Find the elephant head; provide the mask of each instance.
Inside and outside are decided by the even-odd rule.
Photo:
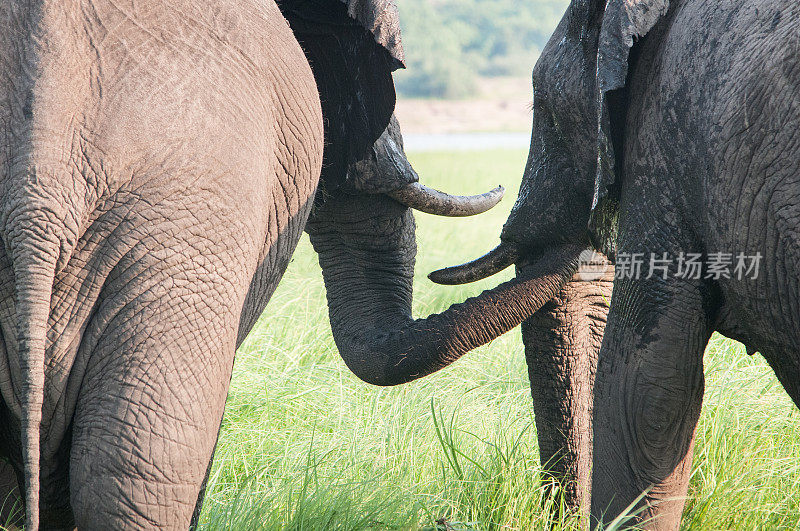
[[[462,216],[483,212],[501,200],[502,188],[474,197],[451,196],[423,186],[405,156],[398,124],[392,118],[395,96],[391,73],[403,63],[396,8],[390,0],[367,0],[291,2],[278,2],[307,56],[318,85],[324,118],[325,146],[320,184],[306,229],[322,265],[334,339],[348,367],[363,380],[377,385],[393,385],[416,379],[444,367],[469,350],[487,342],[519,324],[555,294],[574,270],[578,248],[569,245],[548,253],[526,278],[503,285],[427,319],[415,320],[411,314],[412,284],[416,249],[412,208],[439,215]]]
[[[378,385],[395,385],[422,377],[448,365],[473,348],[486,343],[517,325],[557,293],[574,268],[578,249],[572,246],[557,249],[544,258],[541,264],[522,279],[507,283],[436,315],[416,321],[411,314],[412,292],[416,251],[415,226],[412,208],[439,215],[460,216],[480,213],[495,205],[502,196],[502,188],[473,197],[451,196],[419,185],[416,174],[404,155],[398,124],[394,119],[365,158],[349,166],[344,184],[334,192],[318,197],[306,229],[319,256],[327,292],[332,331],[339,351],[349,368],[364,381]]]
[[[533,70],[533,123],[530,149],[518,198],[501,233],[501,245],[473,262],[433,272],[430,279],[443,284],[457,284],[475,281],[490,276],[515,263],[524,264],[542,250],[566,243],[587,247],[591,246],[614,259],[619,194],[622,178],[619,174],[626,97],[625,88],[629,55],[634,40],[644,36],[667,10],[667,0],[582,0],[573,0],[544,49]]]

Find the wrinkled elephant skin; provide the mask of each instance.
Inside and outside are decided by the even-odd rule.
[[[28,0],[0,4],[0,351],[0,455],[11,463],[0,471],[0,494],[22,498],[27,528],[126,529],[148,527],[179,529],[197,524],[236,350],[260,316],[282,275],[303,230],[308,230],[324,271],[334,337],[346,364],[361,378],[377,385],[395,385],[432,373],[522,322],[558,293],[576,269],[580,245],[568,244],[547,249],[529,273],[426,319],[411,318],[411,284],[415,257],[413,208],[446,216],[481,214],[502,199],[502,187],[475,197],[452,196],[423,186],[404,155],[399,126],[392,116],[395,100],[392,72],[404,64],[396,7],[390,0],[293,1],[133,2]]]
[[[573,456],[574,469],[591,453],[591,515],[593,524],[609,523],[632,503],[635,516],[629,523],[653,529],[677,529],[688,488],[695,429],[703,395],[703,352],[714,330],[745,343],[749,352],[761,352],[794,402],[800,405],[800,305],[796,288],[800,281],[800,207],[797,200],[800,187],[800,56],[797,36],[800,25],[800,8],[794,0],[751,2],[684,0],[573,0],[533,70],[533,130],[529,157],[519,196],[501,235],[502,246],[469,267],[457,268],[443,279],[474,279],[514,261],[525,263],[545,249],[569,243],[592,246],[616,261],[617,273],[597,363],[594,391],[591,450],[586,435],[570,426],[585,423],[584,407],[561,407],[584,389],[584,380],[564,386],[574,362],[562,359],[563,344],[573,340],[556,334],[543,346],[540,339],[560,329],[563,321],[546,314],[571,303],[559,299],[544,308],[549,311],[526,324],[525,335],[537,411],[554,420],[536,423],[561,426],[559,435],[543,430],[543,458],[554,451]],[[734,269],[740,256],[760,261],[754,271]],[[686,260],[696,252],[704,269],[687,275]],[[550,398],[540,390],[548,386],[535,367],[553,374]],[[587,332],[583,326],[571,335],[576,345]],[[638,273],[634,264],[637,256],[643,262]]]
[[[271,2],[139,2],[126,6],[111,2],[31,0],[0,5],[0,332],[1,454],[10,461],[2,476],[3,496],[12,490],[16,475],[27,507],[27,527],[134,528],[142,527],[187,528],[198,506],[222,414],[236,348],[263,310],[286,267],[311,210],[327,148],[317,76],[327,76],[317,64],[314,70],[278,6]],[[342,164],[354,163],[385,130],[395,103],[390,71],[403,63],[393,5],[331,2],[315,7],[315,13],[291,12],[293,24],[307,16],[323,27],[344,28],[336,46],[325,48],[330,55],[364,52],[343,62],[351,69],[368,68],[378,95],[357,89],[358,72],[336,71],[354,80],[346,94],[323,94],[360,116],[328,116],[351,152]],[[332,38],[309,21],[302,27],[326,38]]]
[[[534,407],[540,460],[546,475],[563,488],[564,501],[570,507],[588,509],[591,473],[591,465],[593,390],[598,356],[602,342],[613,284],[613,268],[609,266],[608,272],[598,279],[586,279],[578,272],[562,289],[556,297],[522,325],[522,333]]]

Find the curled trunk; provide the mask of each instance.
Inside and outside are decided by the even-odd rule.
[[[571,245],[555,248],[542,256],[521,276],[427,318],[415,320],[411,314],[412,291],[415,255],[414,222],[410,210],[390,200],[355,196],[339,202],[328,213],[322,205],[307,227],[322,268],[327,292],[332,330],[339,352],[350,369],[364,381],[378,385],[397,385],[428,375],[452,363],[465,353],[490,341],[518,325],[556,295],[576,269],[580,247]]]

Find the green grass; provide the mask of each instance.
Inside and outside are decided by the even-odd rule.
[[[538,454],[527,375],[518,331],[511,332],[433,376],[396,388],[376,388],[362,383],[349,373],[336,352],[330,333],[320,271],[310,246],[304,237],[279,288],[253,332],[239,351],[202,519],[207,529],[577,529],[581,524],[574,518],[552,520],[552,505],[561,501],[544,497],[538,477]],[[695,448],[695,462],[683,526],[693,529],[758,529],[797,528],[800,524],[800,416],[761,356],[747,357],[742,346],[716,336],[705,355],[707,390]],[[413,161],[425,183],[456,193],[478,193],[500,183],[508,188],[506,200],[495,210],[477,218],[445,219],[417,214],[419,250],[414,314],[427,315],[511,276],[509,272],[474,286],[452,288],[434,285],[424,277],[430,270],[471,258],[492,247],[515,197],[526,153],[515,151],[414,154]]]

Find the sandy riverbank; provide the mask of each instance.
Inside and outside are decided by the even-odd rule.
[[[404,134],[435,134],[481,132],[529,132],[532,118],[530,104],[532,98],[530,80],[526,78],[494,78],[480,80],[478,94],[473,98],[462,100],[431,100],[398,98],[396,112]]]

